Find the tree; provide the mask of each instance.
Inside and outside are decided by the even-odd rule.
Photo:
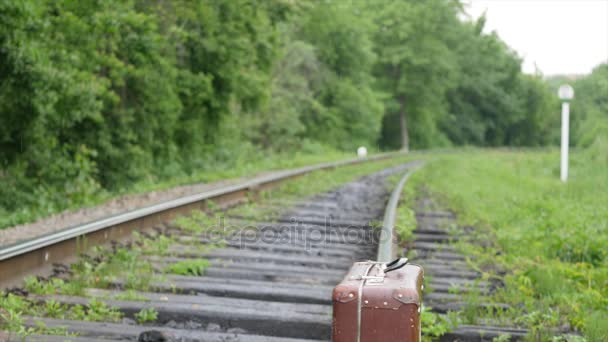
[[[376,26],[374,37],[376,53],[379,55],[375,73],[382,90],[388,95],[386,106],[389,116],[398,113],[401,136],[400,142],[403,149],[408,150],[411,144],[417,147],[433,146],[433,140],[445,140],[437,129],[436,124],[444,106],[444,94],[452,85],[453,74],[456,66],[453,62],[454,57],[449,48],[449,42],[452,38],[449,33],[453,27],[458,24],[457,14],[460,9],[457,2],[438,0],[423,2],[385,1],[370,1],[368,5],[369,11],[373,13]],[[386,145],[393,146],[386,134],[383,138]],[[417,138],[411,142],[410,136]]]
[[[572,83],[575,90],[575,97],[572,104],[572,112],[571,116],[572,124],[572,144],[587,149],[592,158],[603,161],[608,164],[608,63],[603,63],[596,67],[591,74]]]
[[[309,147],[317,152],[327,148],[349,150],[378,143],[383,148],[422,148],[451,145],[539,145],[549,143],[556,120],[549,112],[556,106],[539,76],[522,75],[520,58],[494,34],[483,34],[483,18],[475,23],[462,19],[462,5],[456,0],[405,1],[399,0],[371,0],[365,1],[267,0],[144,1],[0,0],[0,212],[46,212],[88,202],[95,193],[119,191],[140,180],[152,181],[238,163],[266,153],[295,151]],[[602,68],[580,86],[586,95],[573,104],[573,124],[575,132],[595,132],[602,117],[601,96],[593,91],[602,88]],[[575,142],[586,145],[595,137],[576,133]]]
[[[315,96],[318,102],[322,105],[302,114],[302,121],[306,127],[306,136],[328,145],[351,150],[361,145],[374,145],[379,131],[383,110],[378,94],[373,88],[374,82],[371,72],[375,59],[370,33],[372,24],[355,5],[349,2],[313,2],[314,6],[307,8],[296,22],[296,35],[302,40],[315,47],[315,52],[321,65],[321,84]]]

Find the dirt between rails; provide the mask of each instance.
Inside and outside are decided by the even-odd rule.
[[[152,205],[186,196],[200,193],[235,184],[258,177],[284,172],[284,169],[258,173],[253,176],[222,180],[213,182],[179,186],[169,189],[122,196],[112,199],[100,205],[73,210],[68,210],[43,218],[31,223],[23,224],[0,230],[0,247],[10,245],[66,229],[78,225]]]

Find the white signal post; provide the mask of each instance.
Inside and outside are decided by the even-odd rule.
[[[560,178],[562,182],[566,182],[568,177],[568,164],[569,142],[569,116],[570,102],[574,96],[574,90],[571,86],[566,84],[561,86],[558,91],[558,95],[562,102],[562,112],[561,141],[561,167]]]

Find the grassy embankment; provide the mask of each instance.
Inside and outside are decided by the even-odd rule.
[[[405,190],[406,199],[401,206],[399,226],[405,227],[404,236],[415,226],[411,212],[414,197],[430,195],[443,206],[457,212],[460,226],[474,227],[473,233],[460,241],[458,248],[469,257],[468,262],[483,272],[483,277],[497,279],[505,283],[489,300],[513,305],[507,312],[462,312],[459,319],[464,323],[488,319],[504,323],[526,326],[532,330],[531,340],[538,341],[552,340],[551,329],[566,328],[580,330],[588,341],[608,341],[608,164],[599,160],[594,161],[585,151],[572,151],[570,162],[570,179],[565,185],[559,181],[559,150],[531,151],[485,150],[466,150],[431,154],[427,166],[412,177]],[[484,247],[474,242],[480,240],[492,242]]]
[[[205,252],[222,244],[200,245],[196,239],[188,246],[172,237],[161,236],[157,238],[136,234],[132,248],[118,247],[112,251],[99,246],[90,251],[88,256],[83,256],[71,267],[72,275],[68,280],[56,279],[44,282],[31,277],[25,281],[25,290],[34,295],[50,295],[59,294],[91,297],[87,306],[78,305],[70,307],[52,300],[41,303],[23,296],[0,292],[0,330],[10,331],[20,337],[36,333],[62,335],[72,335],[64,329],[47,328],[42,323],[36,328],[25,328],[23,316],[31,316],[98,321],[119,321],[123,317],[123,313],[104,304],[103,300],[88,289],[95,288],[108,289],[115,282],[120,281],[125,291],[117,299],[125,300],[146,301],[137,291],[147,291],[152,289],[154,281],[162,281],[166,274],[176,274],[194,276],[204,275],[209,263],[206,259],[188,259],[167,265],[161,270],[155,270],[155,266],[150,260],[150,256],[174,256],[172,247],[179,246],[179,249],[189,248]],[[399,157],[386,160],[343,167],[332,170],[318,171],[286,182],[273,189],[262,193],[256,201],[224,211],[205,212],[196,212],[189,216],[176,219],[173,226],[183,231],[184,235],[196,235],[217,227],[218,219],[226,213],[251,217],[262,216],[265,220],[277,216],[261,205],[268,203],[288,203],[302,197],[329,190],[356,178],[412,159],[412,157]],[[133,318],[142,323],[155,320],[157,312],[152,308],[137,313]]]
[[[91,207],[121,196],[144,193],[152,191],[163,190],[182,185],[211,182],[248,176],[267,171],[294,168],[320,163],[355,158],[354,154],[329,150],[322,153],[307,153],[273,154],[260,152],[256,155],[218,164],[192,174],[183,174],[164,179],[154,177],[134,183],[128,187],[119,189],[99,189],[94,192],[75,197],[69,195],[69,189],[66,189],[66,194],[49,194],[49,196],[39,196],[39,200],[30,206],[23,207],[15,211],[9,211],[0,206],[0,229],[29,222],[66,210],[74,210],[85,207]]]

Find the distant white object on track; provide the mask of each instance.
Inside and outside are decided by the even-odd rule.
[[[357,149],[357,153],[358,157],[366,157],[367,155],[367,148],[362,146]]]
[[[558,95],[562,101],[562,115],[561,138],[561,167],[560,178],[562,182],[566,182],[568,177],[568,164],[569,142],[569,116],[570,102],[574,96],[574,89],[570,85],[566,84],[561,86],[558,91]]]

